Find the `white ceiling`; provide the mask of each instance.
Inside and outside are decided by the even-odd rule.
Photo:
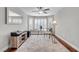
[[[49,13],[47,14],[43,14],[45,13],[40,14],[35,12],[31,12],[36,10],[36,7],[20,7],[21,10],[28,15],[33,16],[48,16],[55,15],[58,11],[62,9],[62,7],[43,7],[45,8],[49,8],[51,10],[47,12]]]

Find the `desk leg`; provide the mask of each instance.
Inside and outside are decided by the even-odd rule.
[[[45,34],[44,32],[44,36],[45,38]]]
[[[50,33],[49,35],[49,40],[50,38]]]
[[[55,37],[53,35],[53,42],[56,44],[57,43]]]

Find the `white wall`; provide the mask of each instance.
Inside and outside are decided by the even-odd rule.
[[[4,51],[7,47],[8,49],[9,44],[8,46],[10,33],[11,32],[19,30],[24,31],[22,30],[27,30],[27,16],[22,16],[24,17],[23,20],[23,24],[19,25],[13,25],[5,24],[5,8],[4,7],[0,7],[0,51]],[[19,14],[22,14],[23,15],[20,10],[17,11],[21,13]]]
[[[56,34],[60,35],[62,37],[67,41],[73,45],[75,45],[78,49],[79,47],[79,8],[75,7],[72,7],[68,8],[66,7],[64,8],[55,15],[55,20],[57,21],[56,30]]]

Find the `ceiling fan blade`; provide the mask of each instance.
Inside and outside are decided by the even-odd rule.
[[[45,9],[42,11],[49,11],[51,9],[47,8],[49,9]]]

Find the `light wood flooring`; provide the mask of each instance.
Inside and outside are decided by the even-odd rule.
[[[31,35],[22,45],[22,46],[18,48],[15,52],[69,52],[69,50],[63,46],[60,42],[57,41],[57,39],[55,39],[55,44],[53,41],[54,36],[53,38],[53,36],[49,38],[49,35]]]

